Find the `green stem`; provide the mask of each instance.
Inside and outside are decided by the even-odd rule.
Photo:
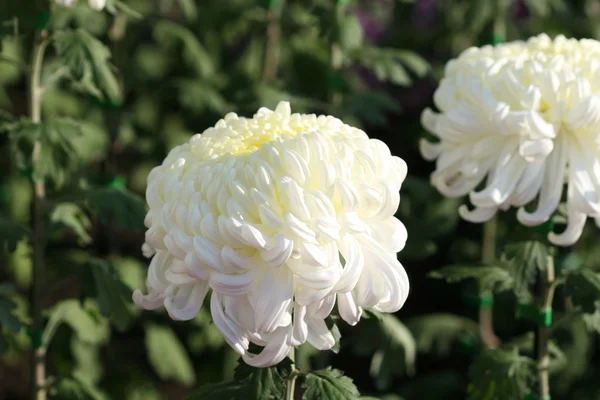
[[[548,347],[552,328],[548,326],[539,326],[536,332],[535,341],[536,356],[538,364],[538,392],[540,399],[545,400],[550,398],[549,372],[550,358]],[[539,308],[541,312],[547,312],[552,310],[552,305],[556,286],[558,285],[559,281],[555,279],[554,261],[552,256],[548,256],[547,269],[543,272],[543,276],[540,283],[540,287]]]
[[[494,332],[494,325],[493,310],[492,306],[483,302],[480,302],[479,309],[479,331],[481,339],[486,346],[490,348],[498,347],[500,341]],[[483,238],[481,259],[485,265],[492,264],[496,258],[496,239],[497,223],[496,216],[495,216],[483,225]],[[483,290],[479,295],[481,297],[493,297],[492,293]]]
[[[295,383],[297,375],[294,370],[295,370],[295,349],[296,348],[292,347],[288,355],[292,362],[292,375],[289,379],[287,383],[286,400],[294,400],[295,398]]]
[[[281,30],[281,18],[282,10],[284,6],[285,0],[280,0],[276,1],[271,1],[270,9],[268,11],[268,19],[269,21],[267,26],[266,41],[265,55],[263,67],[263,82],[271,82],[276,79],[279,60],[279,54]]]
[[[46,266],[45,254],[46,242],[46,212],[47,208],[45,183],[42,177],[37,177],[34,172],[33,176],[34,192],[33,253],[33,276],[31,296],[31,305],[32,323],[31,328],[32,348],[30,374],[31,398],[35,400],[46,400],[46,382],[45,359],[46,348],[39,339],[43,331],[43,324],[42,309],[44,278]],[[30,84],[30,114],[33,123],[37,124],[41,123],[41,103],[42,89],[40,83],[41,73],[45,51],[49,42],[46,37],[46,32],[42,31],[36,39],[33,55]],[[32,153],[32,164],[34,168],[41,154],[42,144],[39,138],[35,141]]]
[[[486,221],[483,227],[483,233],[482,256],[482,260],[484,264],[490,264],[494,262],[496,254],[497,226],[497,219],[494,215],[490,220]]]
[[[342,99],[342,95],[337,87],[340,73],[343,68],[344,54],[341,45],[337,42],[333,42],[331,45],[330,56],[331,80],[335,83],[335,87],[330,87],[331,93],[331,103],[334,109],[337,109],[341,103]],[[345,12],[346,8],[346,1],[338,0],[335,7],[336,16],[336,20],[339,21]]]
[[[496,348],[501,342],[495,334],[493,326],[493,308],[489,305],[481,302],[479,310],[479,317],[480,335],[485,345],[490,348]],[[491,264],[495,261],[497,230],[497,220],[495,216],[484,224],[483,230],[482,249],[482,262],[487,265]],[[485,296],[491,297],[492,293],[484,291],[480,293],[481,298]]]

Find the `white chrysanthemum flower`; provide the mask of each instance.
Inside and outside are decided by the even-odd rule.
[[[433,185],[443,194],[450,197],[458,197],[468,194],[475,208],[470,211],[464,204],[459,211],[462,217],[473,222],[482,222],[491,218],[499,209],[506,210],[511,206],[520,207],[517,216],[522,225],[533,226],[546,222],[558,207],[565,182],[568,186],[566,194],[568,222],[565,232],[549,234],[550,241],[558,245],[571,245],[579,238],[588,216],[600,217],[600,200],[598,190],[600,186],[600,43],[594,40],[574,40],[559,36],[553,40],[546,35],[540,35],[525,42],[519,41],[499,45],[468,49],[446,66],[445,76],[435,94],[434,100],[439,114],[426,109],[421,118],[426,129],[439,138],[439,143],[421,142],[422,154],[429,160],[437,160],[436,169],[431,178]],[[477,190],[478,185],[485,180],[484,188]]]
[[[106,6],[107,0],[88,0],[89,6],[94,9],[97,10],[102,10]],[[64,7],[70,8],[74,7],[77,3],[77,0],[55,0],[56,3]]]
[[[407,172],[405,161],[391,155],[387,145],[330,116],[291,114],[289,102],[281,102],[274,112],[262,107],[251,120],[231,113],[200,135],[194,135],[188,143],[174,148],[162,163],[149,174],[146,194],[150,209],[145,220],[148,229],[143,250],[148,257],[155,253],[150,265],[147,280],[148,294],[134,293],[134,302],[147,310],[164,306],[174,320],[188,320],[195,317],[211,288],[210,308],[215,323],[229,344],[250,365],[262,367],[276,364],[286,356],[291,348],[307,341],[319,349],[330,349],[335,341],[325,322],[336,302],[340,316],[351,325],[358,323],[363,307],[391,313],[401,308],[409,292],[408,277],[395,255],[404,247],[407,235],[404,225],[393,216],[399,204],[399,190]],[[251,354],[248,350],[250,341],[265,348],[260,354]]]

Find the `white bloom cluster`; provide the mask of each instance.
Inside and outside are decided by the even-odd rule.
[[[562,198],[564,184],[569,185],[566,194],[568,221],[566,229],[560,234],[550,233],[549,240],[558,245],[571,245],[579,238],[588,216],[600,217],[600,43],[594,40],[574,40],[559,36],[553,40],[543,34],[528,40],[469,49],[447,64],[444,77],[433,98],[439,113],[426,109],[422,116],[422,122],[426,129],[440,140],[436,143],[422,141],[421,152],[427,160],[436,160],[436,169],[431,177],[432,184],[443,194],[450,197],[458,197],[468,194],[474,209],[470,210],[464,204],[459,211],[462,217],[473,222],[482,222],[491,218],[499,209],[506,210],[512,206],[519,207],[517,218],[523,225],[534,226],[546,222],[556,210]],[[482,189],[477,188],[485,180]]]
[[[150,208],[145,222],[148,228],[144,249],[145,256],[152,256],[147,279],[148,295],[137,290],[133,297],[136,304],[147,309],[165,308],[174,320],[188,320],[196,317],[210,289],[210,309],[215,324],[231,347],[250,365],[262,367],[276,364],[286,356],[291,348],[307,341],[318,349],[331,349],[335,340],[325,321],[336,304],[341,318],[352,325],[358,323],[363,307],[391,313],[401,308],[408,296],[409,284],[406,272],[395,256],[405,245],[407,233],[402,223],[394,217],[400,200],[399,191],[407,172],[405,161],[391,155],[387,145],[330,116],[291,114],[289,102],[281,102],[274,111],[262,107],[251,120],[231,113],[203,133],[193,136],[189,142],[173,149],[162,163],[149,174],[146,196]],[[253,354],[248,351],[250,342],[265,347],[260,354]]]
[[[106,5],[107,0],[89,0],[89,6],[94,9],[97,10],[103,10]],[[70,8],[75,6],[77,4],[77,0],[55,0],[56,3],[64,7]]]

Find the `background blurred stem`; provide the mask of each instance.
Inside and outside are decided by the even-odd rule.
[[[540,400],[546,400],[550,399],[549,371],[550,359],[548,351],[548,345],[551,333],[551,326],[540,325],[535,333],[535,343],[536,357],[538,364],[538,374],[539,396]],[[552,256],[548,256],[547,269],[541,273],[542,277],[539,284],[540,288],[539,309],[541,313],[552,312],[552,304],[556,286],[560,282],[555,279],[554,261]]]
[[[480,335],[485,345],[490,348],[496,348],[500,343],[499,338],[495,335],[493,325],[493,305],[480,301],[479,316]],[[482,262],[487,265],[491,264],[495,261],[497,230],[497,218],[494,216],[484,224],[483,230],[482,251]],[[493,293],[486,291],[482,291],[480,294],[480,299],[486,297],[493,298]]]
[[[342,99],[342,95],[339,88],[340,76],[339,76],[343,67],[343,52],[339,42],[333,42],[331,46],[330,58],[331,72],[330,82],[331,96],[331,103],[334,109],[337,109],[341,103]],[[337,0],[335,8],[336,17],[336,21],[340,21],[346,10],[346,0]]]
[[[45,354],[46,349],[41,340],[43,329],[42,307],[44,278],[46,266],[45,256],[46,240],[46,193],[44,180],[33,173],[34,197],[33,248],[33,278],[31,295],[32,321],[31,330],[32,352],[31,357],[30,376],[31,398],[35,400],[46,400]],[[41,31],[35,41],[30,82],[30,113],[33,124],[41,124],[41,101],[42,89],[40,83],[44,54],[49,42],[46,31]],[[42,148],[41,140],[37,138],[34,144],[32,155],[32,165],[35,172],[35,166],[40,156]]]
[[[263,82],[271,82],[276,79],[279,59],[279,52],[281,28],[281,18],[282,10],[284,6],[285,0],[269,0],[268,21],[266,37],[266,41],[265,56],[263,68]]]

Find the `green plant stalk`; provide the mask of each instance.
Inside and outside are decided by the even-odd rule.
[[[265,55],[263,67],[263,73],[262,80],[266,83],[276,80],[279,60],[281,29],[281,16],[283,8],[285,4],[285,0],[272,1],[268,13],[268,22],[266,36],[266,42]]]
[[[490,348],[496,348],[500,343],[500,341],[494,332],[493,323],[493,308],[488,305],[481,303],[479,309],[479,319],[480,335],[485,345]],[[482,249],[482,262],[487,265],[489,265],[493,263],[495,259],[497,232],[497,218],[494,216],[484,224],[483,230]],[[487,291],[482,291],[479,296],[492,296],[492,293]]]
[[[331,44],[330,57],[330,64],[331,72],[334,76],[338,75],[343,68],[344,54],[341,46],[339,42],[335,42]],[[333,88],[334,87],[330,88],[331,92],[331,103],[334,109],[337,109],[341,103],[342,99],[342,95],[337,87]],[[336,15],[338,21],[341,16],[345,12],[346,8],[346,2],[342,0],[337,0],[335,8]]]
[[[46,400],[46,379],[45,362],[46,348],[41,342],[40,337],[43,331],[43,323],[42,310],[44,277],[46,266],[45,254],[46,244],[46,217],[47,205],[45,184],[42,178],[38,177],[33,174],[34,194],[33,251],[33,271],[31,297],[31,309],[32,321],[31,328],[32,348],[30,372],[30,395],[33,400]],[[44,54],[49,42],[46,37],[46,32],[42,31],[36,39],[34,48],[30,82],[30,115],[33,123],[41,124],[41,103],[42,89],[40,83]],[[39,138],[35,141],[32,153],[32,165],[35,166],[41,154],[42,144]]]
[[[110,146],[104,164],[104,172],[108,177],[113,178],[117,175],[118,169],[118,155],[123,147],[119,138],[119,132],[122,121],[122,111],[120,108],[115,110],[108,110],[104,112],[105,122],[109,132],[110,142]],[[116,68],[120,71],[125,57],[124,48],[121,44],[126,32],[127,26],[127,19],[122,13],[115,15],[108,37],[111,43],[111,51]],[[119,255],[120,251],[118,234],[114,222],[107,227],[106,236],[109,246],[109,252],[111,256]],[[122,75],[119,79],[119,85],[123,94],[125,86]]]
[[[295,383],[297,375],[295,372],[295,349],[296,348],[292,347],[288,355],[292,362],[292,374],[288,381],[287,380],[286,400],[294,400],[295,398]]]
[[[499,10],[499,16],[494,21],[493,30],[493,34],[494,44],[506,41],[506,23],[505,16],[503,10]]]
[[[539,326],[535,334],[535,348],[538,371],[538,390],[539,398],[543,400],[550,398],[549,372],[550,358],[548,346],[552,330],[552,327],[546,326]],[[548,256],[547,267],[545,271],[542,271],[542,278],[540,284],[539,308],[540,312],[547,312],[552,310],[552,306],[555,290],[560,281],[555,279],[554,261],[552,256]]]

